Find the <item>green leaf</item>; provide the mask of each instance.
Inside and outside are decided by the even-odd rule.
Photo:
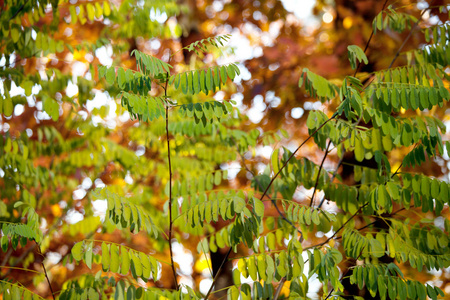
[[[96,18],[100,18],[102,16],[103,12],[103,11],[102,7],[101,7],[99,2],[95,2],[95,16]]]
[[[263,202],[259,199],[255,198],[253,198],[254,204],[254,211],[257,216],[262,217],[264,216],[265,207]]]
[[[8,117],[12,115],[14,107],[13,104],[12,99],[9,97],[5,97],[7,98],[3,100],[3,114]]]
[[[132,263],[132,271],[134,270],[133,278],[134,277],[136,278],[142,276],[143,272],[143,269],[141,261],[136,253],[132,252],[130,252],[131,259]]]
[[[104,242],[103,241],[101,246],[102,250],[102,267],[105,272],[109,269],[111,261],[111,258],[108,245]]]
[[[74,5],[70,5],[69,8],[71,19],[71,23],[74,24],[77,22],[77,18],[76,7]]]
[[[106,80],[109,85],[113,85],[115,81],[115,76],[116,76],[115,72],[115,68],[113,66],[109,68],[108,69],[106,73]]]
[[[142,265],[143,270],[142,271],[142,277],[148,279],[150,279],[151,271],[152,270],[149,258],[148,256],[141,252],[139,252],[139,255],[140,261]]]
[[[84,242],[82,241],[77,243],[72,247],[72,248],[71,252],[73,257],[75,260],[80,261],[82,258],[83,257],[82,248],[84,244]]]
[[[103,13],[105,17],[109,16],[111,12],[111,11],[108,1],[104,1],[103,4]]]
[[[110,271],[114,273],[117,273],[119,270],[119,265],[120,261],[119,256],[119,250],[117,245],[115,244],[111,244],[111,256]]]
[[[352,69],[355,69],[356,67],[356,58],[359,62],[363,62],[362,61],[366,64],[368,64],[368,60],[363,50],[359,47],[355,45],[350,45],[347,47],[349,54],[349,58],[351,63]]]
[[[225,68],[227,69],[227,73],[228,77],[232,80],[234,80],[236,74],[235,71],[234,67],[231,65],[229,65]]]
[[[226,70],[225,66],[221,66],[220,69],[220,73],[222,84],[225,84],[227,79],[227,68]]]
[[[239,285],[241,284],[240,277],[240,273],[238,269],[237,268],[232,271],[232,273],[233,281],[235,285]]]
[[[125,72],[123,68],[118,68],[117,76],[119,87],[123,89],[124,87],[125,89],[126,80],[126,76]]]
[[[241,213],[246,205],[246,204],[245,200],[241,198],[236,196],[234,199],[234,209],[236,213]]]
[[[271,163],[273,171],[275,174],[278,173],[279,169],[280,169],[279,164],[279,148],[278,148],[274,150],[271,156]]]
[[[121,263],[120,268],[120,273],[124,275],[125,275],[129,272],[130,268],[130,255],[127,250],[124,246],[121,246],[120,253],[121,251],[120,260]]]
[[[85,256],[85,260],[86,264],[90,270],[92,268],[93,256],[93,243],[91,240],[86,247]]]

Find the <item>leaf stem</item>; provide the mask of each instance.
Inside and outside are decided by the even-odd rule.
[[[286,167],[289,162],[295,155],[302,146],[306,144],[306,142],[314,136],[320,129],[337,116],[337,112],[335,112],[330,118],[323,123],[311,134],[304,140],[290,156],[288,159],[278,171],[272,178],[261,197],[260,198],[261,201],[267,193],[274,181],[285,167]]]
[[[214,278],[209,290],[208,291],[205,297],[205,300],[207,300],[212,291],[213,288],[223,268],[223,267],[228,259],[229,255],[230,255],[233,248],[231,246],[222,261],[220,266]]]
[[[167,158],[168,156],[169,174],[169,232],[168,237],[170,256],[171,266],[175,285],[177,292],[179,288],[177,280],[177,275],[175,267],[173,258],[172,239],[173,228],[172,213],[172,169],[171,162],[170,145],[170,141],[168,125],[169,114],[168,110],[170,106],[166,105],[165,110],[166,132],[167,147],[168,151]],[[169,78],[168,72],[164,89],[164,95],[167,99],[167,90]]]
[[[314,203],[314,199],[318,184],[318,183],[320,179],[320,174],[322,170],[323,166],[324,163],[326,158],[329,153],[329,149],[331,145],[331,139],[328,144],[324,155],[320,165],[319,168],[318,174],[316,179],[315,182],[314,188],[310,202],[310,207],[312,207]]]
[[[273,177],[269,183],[269,184],[260,198],[261,201],[266,196],[269,189],[272,184],[276,178],[287,165],[289,162],[303,145],[305,145],[308,140],[312,137],[324,126],[330,121],[336,117],[338,113],[336,111],[330,118],[323,123],[311,134],[303,141],[291,155],[288,159],[279,170]],[[214,278],[210,288],[208,292],[205,297],[205,300],[207,300],[217,280],[220,273],[232,250],[232,247],[230,247],[221,264]]]
[[[276,300],[277,300],[281,292],[283,286],[286,280],[286,277],[282,277],[278,286],[275,294],[273,299]]]
[[[369,204],[369,202],[367,202],[356,211],[342,226],[335,231],[333,235],[323,242],[309,247],[303,249],[303,251],[304,251],[321,246],[325,245],[327,243],[336,236],[338,232],[339,232],[355,217],[363,208]]]
[[[344,279],[348,272],[349,272],[350,268],[347,268],[346,272],[343,274],[340,280],[341,282]],[[334,290],[334,288],[332,288],[325,299],[323,300],[327,300],[330,297]],[[356,261],[360,258],[362,254],[364,249],[365,249],[365,245],[361,250],[361,251],[357,258],[356,257]]]
[[[55,300],[55,298],[52,286],[51,285],[46,268],[44,264],[44,255],[43,255],[39,244],[35,241],[35,242],[37,246],[38,253],[42,258],[41,264],[43,268],[44,274],[46,278],[48,284],[52,295],[53,300]]]
[[[283,220],[289,224],[299,233],[301,238],[303,236],[301,231],[288,219],[286,217],[283,213],[278,207],[275,199],[271,198],[267,195],[266,196],[271,202],[277,211],[279,215]],[[259,188],[262,190],[263,188],[261,184],[257,178],[256,177],[253,171],[249,169],[245,162],[245,159],[242,154],[238,151],[238,153],[240,156],[245,169],[252,175]]]

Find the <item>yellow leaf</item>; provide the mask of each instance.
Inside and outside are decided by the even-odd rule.
[[[59,205],[57,204],[53,204],[55,205],[51,205],[50,209],[51,209],[52,214],[56,217],[60,217],[62,215],[62,211]]]

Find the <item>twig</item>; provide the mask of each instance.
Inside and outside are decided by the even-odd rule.
[[[337,174],[339,168],[342,164],[344,159],[344,154],[340,159],[332,176],[330,180],[330,182],[334,182],[333,181]],[[321,208],[325,200],[325,194],[322,198],[321,202],[319,203],[318,208],[319,209]]]
[[[229,255],[231,254],[232,248],[231,246],[222,261],[216,274],[214,277],[213,281],[205,297],[205,300],[207,300],[218,278],[223,268],[223,267],[228,259]]]
[[[336,117],[338,113],[336,111],[330,118],[323,123],[311,134],[303,141],[291,155],[279,170],[272,178],[268,185],[266,189],[260,198],[261,201],[267,193],[269,189],[274,181],[285,167],[286,167],[289,162],[295,155],[302,146],[311,138],[324,126],[330,121]]]
[[[289,224],[295,229],[296,229],[299,234],[300,234],[300,236],[301,240],[303,236],[301,231],[288,219],[286,217],[277,205],[275,200],[266,195],[266,196],[271,202],[277,211],[279,215],[283,220]],[[245,169],[250,173],[251,173],[260,189],[262,190],[263,187],[262,186],[258,179],[256,177],[253,171],[251,171],[245,163],[245,160],[242,154],[238,151]]]
[[[336,169],[332,176],[331,181],[330,180],[331,183],[334,179],[339,168],[343,162],[343,157],[341,157],[336,167]],[[367,50],[374,35],[374,31],[373,28],[371,34],[366,44],[364,49],[364,53],[366,53]],[[361,60],[358,64],[358,65],[354,72],[353,77],[356,77],[357,74],[361,64]],[[325,196],[324,195],[320,203],[319,204],[318,208],[321,208],[325,200]],[[381,11],[385,11],[384,10],[387,4],[388,0],[386,0],[384,3],[382,8]],[[358,122],[358,124],[361,119],[361,117]],[[326,152],[324,160],[327,154]],[[312,197],[314,198],[314,192]],[[312,202],[311,200],[311,205],[309,206],[312,206]],[[316,182],[316,187],[317,185],[317,180]],[[315,192],[315,188],[314,191]]]
[[[24,1],[20,7],[18,9],[11,17],[9,20],[10,21],[16,17],[20,11],[22,11],[27,1]]]
[[[330,140],[327,146],[325,153],[321,162],[316,180],[315,179],[315,184],[313,192],[310,203],[310,206],[311,208],[314,202],[314,199],[318,184],[318,183],[320,179],[320,174],[323,167],[323,165],[327,156],[329,153],[329,149],[331,145],[332,141]]]
[[[168,237],[170,256],[171,265],[175,286],[177,291],[179,288],[177,280],[177,274],[176,272],[173,258],[172,239],[173,224],[172,219],[172,169],[171,165],[170,144],[169,131],[168,127],[169,127],[168,122],[169,114],[168,109],[170,108],[166,104],[165,110],[166,132],[166,136],[168,152],[167,157],[168,157],[169,173],[169,237]],[[169,76],[168,72],[167,74],[166,83],[164,89],[165,98],[167,98],[167,91]]]
[[[369,204],[369,202],[367,202],[356,211],[341,227],[335,231],[333,235],[323,242],[309,247],[304,248],[303,251],[304,251],[324,245],[327,243],[336,236],[338,232],[339,232],[357,215],[363,208]]]
[[[418,24],[421,20],[424,14],[427,10],[431,8],[431,7],[435,1],[436,0],[433,0],[429,5],[429,7],[423,10],[420,15],[416,22],[413,25],[408,35],[405,39],[402,44],[397,51],[395,55],[388,68],[389,69],[390,69],[398,57],[401,51],[411,37],[416,28]]]
[[[372,39],[374,35],[374,31],[373,28],[370,36],[368,40],[364,49],[364,53],[366,52]],[[359,61],[358,65],[354,72],[353,76],[354,78],[357,74],[361,64],[361,61]],[[386,0],[384,3],[382,8],[381,11],[384,11],[385,8],[388,1],[389,0]]]
[[[283,286],[286,280],[286,277],[283,277],[280,281],[280,282],[278,286],[275,294],[273,300],[277,300],[281,292]]]
[[[44,272],[44,274],[48,283],[52,296],[53,300],[55,300],[55,298],[53,290],[51,285],[50,280],[48,276],[46,268],[44,264],[44,255],[43,255],[39,244],[35,241],[36,245],[37,245],[37,249],[39,254],[42,258],[41,264],[43,268]]]
[[[330,121],[336,117],[338,113],[336,111],[330,118],[323,123],[311,134],[303,141],[291,155],[288,159],[279,170],[272,178],[263,194],[261,195],[260,200],[261,200],[266,196],[269,189],[272,184],[276,178],[287,165],[288,163],[294,156],[303,145],[312,137],[324,126]],[[221,264],[214,278],[210,288],[208,292],[205,297],[205,300],[207,300],[217,280],[218,276],[220,273],[232,250],[232,247],[230,247]]]
[[[344,279],[348,272],[349,272],[350,268],[347,268],[346,272],[343,274],[340,280],[341,282]],[[323,300],[327,300],[331,295],[334,290],[334,288],[332,288],[325,299]],[[361,251],[357,258],[356,257],[356,262],[362,254],[365,248],[365,245],[361,250]]]

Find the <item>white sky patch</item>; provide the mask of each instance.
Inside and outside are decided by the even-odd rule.
[[[88,69],[87,63],[82,62],[78,61],[75,61],[73,64],[72,70],[72,74],[74,77],[83,76],[85,76],[84,75]]]
[[[299,1],[293,0],[281,0],[282,3],[286,10],[293,13],[302,23],[308,27],[315,27],[319,25],[318,20],[313,16],[312,11],[316,2],[315,0],[303,0]]]
[[[201,280],[199,285],[199,289],[202,294],[206,295],[212,283],[212,279],[208,278]]]
[[[150,18],[151,20],[155,20],[160,23],[164,23],[167,19],[168,18],[166,13],[164,12],[161,13],[160,11],[153,9],[150,12]]]
[[[264,112],[267,106],[264,102],[264,98],[260,95],[256,95],[258,96],[255,96],[252,102],[253,102],[251,107],[247,112],[247,114],[249,118],[252,122],[256,124],[260,122],[264,116]]]
[[[94,212],[94,216],[99,216],[102,222],[105,220],[107,209],[107,200],[96,200],[92,202]]]
[[[24,106],[20,104],[16,104],[16,106],[14,108],[14,115],[17,116],[21,115],[24,111]]]
[[[92,180],[88,177],[84,178],[84,179],[81,185],[82,187],[82,188],[87,190],[88,189],[92,186]]]
[[[113,62],[112,57],[113,51],[111,45],[106,45],[108,46],[105,46],[98,48],[95,52],[96,57],[98,58],[101,64],[107,66],[111,66]]]
[[[96,90],[94,93],[95,93],[95,95],[93,99],[86,102],[86,107],[88,111],[92,111],[95,108],[100,108],[108,104],[110,99],[108,99],[107,94],[101,91]]]
[[[237,162],[231,162],[227,163],[221,164],[221,169],[223,170],[227,170],[228,172],[228,180],[233,180],[241,170],[241,165]]]
[[[273,150],[274,149],[270,146],[258,146],[256,150],[256,154],[257,156],[261,156],[267,159],[269,159],[271,157]]]
[[[78,92],[78,86],[71,81],[69,81],[66,90],[66,94],[68,97],[72,97],[76,95]]]
[[[10,96],[13,97],[19,95],[25,96],[25,90],[21,87],[16,85],[14,81],[11,82],[11,83]],[[1,88],[1,92],[3,95],[3,84]]]
[[[61,260],[62,256],[60,253],[56,252],[48,252],[46,255],[46,257],[51,265],[55,265],[56,264]]]
[[[83,189],[78,189],[73,192],[73,199],[75,200],[79,200],[85,197],[86,193],[87,192]]]
[[[84,219],[84,215],[79,212],[73,209],[70,209],[67,213],[66,218],[65,218],[67,223],[71,224],[75,224],[75,223],[79,222]]]
[[[304,112],[303,108],[299,107],[296,107],[291,110],[291,117],[295,119],[299,119],[300,118],[303,116]]]
[[[176,263],[178,263],[181,273],[188,276],[192,275],[193,271],[193,263],[194,265],[193,257],[191,251],[188,250],[183,247],[183,245],[177,242],[173,242],[172,245],[174,256],[173,258]]]

